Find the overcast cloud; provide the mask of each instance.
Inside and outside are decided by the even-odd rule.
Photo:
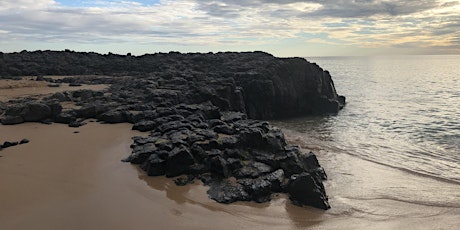
[[[282,56],[342,55],[373,54],[449,53],[460,54],[460,0],[439,1],[433,0],[406,1],[402,0],[287,0],[283,1],[265,0],[233,0],[223,1],[199,0],[89,1],[26,0],[1,0],[0,5],[0,50],[4,52],[19,51],[23,49],[60,49],[67,48],[81,50],[143,53],[172,50],[187,52],[192,51],[247,50],[263,50]]]

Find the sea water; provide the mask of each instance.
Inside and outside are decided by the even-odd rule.
[[[460,224],[460,55],[451,56],[393,56],[371,57],[318,57],[306,58],[309,62],[314,62],[331,73],[338,93],[347,97],[347,105],[337,115],[314,117],[305,117],[272,122],[284,130],[290,141],[316,153],[329,176],[326,187],[331,200],[332,210],[328,214],[378,220],[395,220],[407,218],[420,218],[426,220],[444,215],[457,216],[459,220],[441,228]]]

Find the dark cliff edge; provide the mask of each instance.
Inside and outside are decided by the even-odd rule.
[[[330,208],[322,181],[328,178],[313,153],[302,153],[299,148],[288,144],[280,130],[259,119],[273,119],[300,115],[337,113],[345,104],[345,97],[337,95],[331,76],[317,65],[300,58],[278,58],[263,52],[227,53],[195,53],[183,54],[175,52],[139,56],[89,53],[66,51],[43,51],[12,53],[0,53],[0,75],[3,79],[18,76],[38,76],[36,80],[47,80],[54,86],[61,84],[110,84],[110,89],[103,91],[80,90],[69,92],[60,92],[44,98],[31,97],[12,100],[0,105],[0,122],[6,126],[24,122],[65,123],[72,127],[84,125],[86,119],[93,118],[106,123],[130,122],[134,129],[150,133],[148,137],[133,137],[132,152],[124,161],[139,165],[148,175],[174,177],[176,184],[183,185],[198,179],[210,187],[208,193],[211,198],[222,203],[230,203],[236,201],[251,201],[264,202],[270,200],[273,193],[283,192],[288,193],[291,200],[298,205],[309,205],[323,209]],[[63,109],[61,102],[70,102],[80,106],[72,109]],[[63,79],[46,78],[42,75],[74,75]]]

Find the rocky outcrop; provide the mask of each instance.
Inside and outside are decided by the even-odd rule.
[[[129,75],[162,77],[153,83],[156,89],[151,91],[152,97],[169,95],[172,102],[185,102],[177,89],[186,86],[195,87],[191,90],[199,91],[198,96],[194,101],[206,101],[210,98],[213,103],[223,109],[246,112],[251,119],[267,119],[317,113],[336,113],[344,104],[344,98],[337,95],[330,74],[322,69],[317,65],[300,58],[277,58],[262,52],[234,53],[214,53],[202,54],[198,53],[182,54],[173,52],[143,55],[144,56],[118,55],[113,54],[103,55],[92,53],[81,53],[68,51],[63,52],[53,51],[40,51],[3,54],[0,59],[0,76],[41,75],[81,75],[90,74],[118,76]],[[72,77],[57,81],[73,84],[90,83],[92,79],[78,80]],[[111,83],[111,78],[98,78],[98,82]]]
[[[25,122],[37,122],[46,120],[54,117],[60,113],[62,109],[61,105],[55,101],[49,101],[46,103],[33,101],[31,102],[22,103],[17,105],[13,105],[7,108],[1,121],[2,125],[8,125],[17,124]]]
[[[250,201],[262,202],[268,201],[273,193],[282,192],[288,193],[294,204],[309,205],[324,209],[330,208],[322,182],[327,177],[313,153],[302,153],[298,147],[289,145],[280,130],[271,126],[266,122],[254,119],[270,119],[298,115],[336,113],[344,106],[345,98],[337,95],[330,74],[316,65],[299,58],[277,58],[262,52],[244,53],[188,54],[171,53],[139,56],[103,55],[66,52],[29,52],[16,54],[3,54],[3,66],[20,57],[27,57],[27,61],[22,64],[28,68],[30,63],[46,54],[48,58],[60,57],[59,62],[70,73],[79,73],[83,69],[90,72],[101,71],[114,77],[71,77],[58,80],[43,78],[55,84],[70,83],[74,85],[103,83],[112,85],[105,91],[78,90],[73,92],[60,92],[42,99],[14,100],[1,105],[1,122],[6,125],[32,121],[65,123],[72,127],[78,127],[85,124],[85,119],[93,118],[106,123],[128,122],[133,124],[133,129],[150,133],[148,137],[137,137],[133,138],[132,154],[124,160],[140,166],[148,175],[174,177],[176,184],[183,185],[198,179],[210,187],[208,193],[211,198],[219,202]],[[39,74],[58,74],[54,66],[45,70],[35,69]],[[79,106],[72,109],[63,109],[60,102],[72,102]],[[90,64],[85,65],[87,59],[94,60]],[[70,67],[66,63],[75,64]],[[124,74],[131,76],[118,76]]]
[[[143,119],[148,119],[153,125],[149,128],[151,132],[148,137],[134,137],[133,153],[124,160],[139,165],[150,176],[164,175],[168,177],[187,175],[189,183],[195,178],[201,179],[205,184],[210,186],[208,193],[211,198],[222,203],[229,203],[237,201],[251,201],[262,202],[269,201],[273,193],[280,192],[286,192],[297,205],[309,205],[324,209],[330,208],[322,182],[327,177],[313,153],[303,154],[298,147],[288,145],[283,134],[279,129],[272,127],[266,122],[248,119],[244,114],[237,112],[224,112],[218,117],[208,116],[199,108],[180,105],[171,109],[166,116],[147,116]],[[204,109],[210,105],[203,105]]]

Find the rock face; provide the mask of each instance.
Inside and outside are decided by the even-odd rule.
[[[268,119],[316,113],[336,113],[344,104],[343,98],[337,95],[331,76],[317,65],[300,58],[277,58],[262,52],[232,53],[214,53],[202,54],[198,53],[182,54],[173,52],[143,55],[144,56],[118,55],[113,54],[103,55],[92,53],[80,53],[69,51],[60,52],[54,51],[44,51],[28,52],[24,51],[19,53],[3,54],[0,58],[0,76],[45,75],[78,75],[93,74],[118,76],[131,75],[136,75],[153,80],[147,84],[154,87],[150,93],[153,98],[169,95],[170,102],[187,102],[178,90],[186,86],[194,87],[186,91],[195,91],[195,101],[201,102],[211,100],[213,104],[223,109],[246,112],[251,119]],[[60,82],[76,85],[86,83],[72,78],[66,78]]]
[[[16,100],[1,104],[1,122],[6,125],[32,121],[65,123],[72,127],[77,127],[85,124],[84,119],[93,118],[106,123],[128,122],[133,124],[133,129],[150,133],[149,137],[134,137],[132,147],[132,154],[124,160],[139,165],[148,175],[155,176],[179,177],[174,181],[179,185],[187,184],[198,178],[210,187],[208,193],[211,198],[222,203],[252,200],[258,202],[268,201],[273,193],[282,192],[288,193],[293,203],[328,209],[327,197],[322,183],[327,177],[313,153],[302,153],[298,147],[287,144],[281,131],[258,119],[270,119],[298,115],[336,113],[344,106],[345,98],[337,94],[330,74],[316,65],[299,58],[277,58],[262,52],[245,53],[189,54],[172,53],[139,56],[103,55],[68,52],[50,52],[4,54],[0,67],[0,73],[13,75],[18,72],[9,71],[12,62],[20,57],[25,70],[39,74],[62,74],[63,69],[69,74],[99,73],[113,75],[113,77],[95,77],[91,78],[73,77],[65,78],[53,83],[92,84],[102,83],[112,85],[104,92],[81,90],[70,92],[61,92],[39,100],[30,99]],[[54,67],[35,69],[43,58],[57,60],[61,68]],[[71,109],[62,109],[61,102],[73,102],[81,107]],[[36,65],[29,65],[36,60]]]

